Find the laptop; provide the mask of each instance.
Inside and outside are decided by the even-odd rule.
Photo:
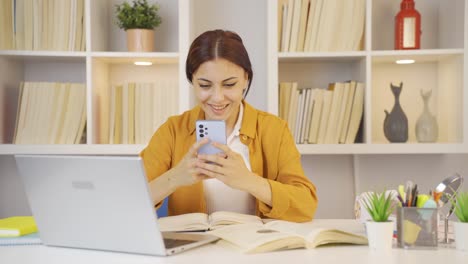
[[[96,156],[59,156],[37,155],[15,155],[16,162],[20,176],[23,182],[28,200],[39,230],[40,237],[44,245],[54,246],[91,249],[165,256],[173,254],[216,241],[216,237],[204,234],[163,232],[159,231],[155,209],[151,200],[142,159],[138,157]]]

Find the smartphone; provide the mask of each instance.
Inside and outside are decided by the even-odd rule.
[[[205,138],[209,138],[211,142],[217,142],[222,144],[226,144],[226,128],[225,121],[215,120],[196,120],[196,132],[197,142]],[[223,151],[215,147],[209,143],[207,143],[199,148],[198,153],[201,154],[217,154]]]

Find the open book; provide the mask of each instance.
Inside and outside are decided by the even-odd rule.
[[[229,225],[251,223],[262,225],[263,224],[262,219],[257,216],[225,211],[219,211],[208,215],[204,213],[192,213],[174,216],[163,217],[158,219],[158,223],[161,231],[201,231],[214,230]]]
[[[253,223],[234,225],[229,226],[209,232],[211,234],[231,243],[245,253],[259,253],[279,250],[299,248],[314,248],[318,246],[329,244],[360,244],[364,245],[368,243],[365,233],[364,225],[355,220],[329,220],[320,219],[305,223],[296,223],[278,220],[271,221],[264,224],[258,223]]]

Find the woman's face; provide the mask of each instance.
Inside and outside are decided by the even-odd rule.
[[[228,127],[233,127],[237,119],[240,104],[243,98],[243,91],[248,85],[247,73],[239,66],[224,59],[217,59],[201,64],[193,76],[192,83],[194,87],[196,96],[200,102],[201,106],[205,113],[206,120],[225,120]]]

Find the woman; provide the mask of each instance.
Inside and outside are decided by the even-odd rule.
[[[234,32],[219,30],[205,32],[196,38],[190,48],[186,63],[186,77],[192,85],[199,103],[196,107],[178,116],[170,117],[155,133],[147,146],[140,154],[143,159],[153,200],[158,207],[164,198],[169,196],[168,213],[172,215],[195,212],[204,212],[209,213],[221,210],[252,214],[264,217],[300,222],[311,220],[317,207],[317,199],[315,187],[305,176],[300,161],[300,156],[286,122],[273,115],[255,109],[243,100],[249,91],[253,76],[250,60],[241,38]],[[200,119],[213,120],[225,120],[226,125],[227,145],[211,143],[206,140],[196,143],[195,122]],[[203,144],[212,144],[223,151],[224,155],[198,155],[197,151]]]

